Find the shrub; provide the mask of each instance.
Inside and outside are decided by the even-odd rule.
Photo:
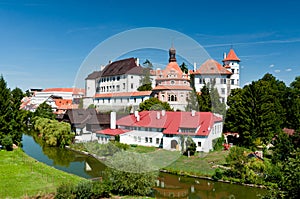
[[[218,180],[222,179],[223,175],[223,173],[220,168],[217,168],[215,171],[214,175],[212,176],[213,180],[217,181]]]
[[[12,151],[13,149],[13,141],[11,137],[12,136],[8,136],[6,135],[2,140],[1,142],[4,149],[6,149],[8,151]]]

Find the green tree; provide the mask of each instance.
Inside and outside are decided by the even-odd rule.
[[[210,112],[212,107],[212,105],[210,93],[209,86],[208,87],[205,83],[201,90],[201,95],[200,95],[198,100],[199,102],[199,111],[204,112]]]
[[[242,89],[233,90],[228,98],[227,104],[230,107],[227,112],[225,122],[225,129],[228,131],[240,133],[240,145],[248,147],[253,147],[256,139],[260,138],[263,144],[269,144],[275,134],[280,132],[284,123],[284,110],[282,106],[282,99],[277,92],[284,92],[284,84],[276,80],[273,76],[266,74],[263,78],[246,86]]]
[[[144,66],[143,71],[143,75],[140,80],[140,84],[141,86],[136,90],[141,91],[151,91],[152,89],[152,80],[150,76],[151,76],[150,72],[153,68],[153,66],[151,62],[147,59],[146,60],[143,64]]]
[[[157,171],[153,171],[153,168],[151,168],[151,160],[149,160],[149,156],[145,156],[144,154],[135,153],[131,153],[123,151],[116,154],[111,158],[107,160],[108,167],[106,171],[106,177],[105,179],[110,186],[113,193],[120,195],[142,195],[140,196],[150,195],[152,192],[152,188],[155,184],[155,180],[157,179],[158,173]]]
[[[186,74],[188,74],[188,67],[185,63],[184,61],[180,66],[181,71]]]
[[[192,110],[199,111],[199,96],[195,90],[196,89],[194,89],[190,92],[189,97],[187,100],[188,103],[186,107],[185,108],[186,111],[190,111]]]
[[[55,114],[54,114],[51,106],[45,102],[41,103],[43,104],[40,104],[34,113],[34,117],[35,116],[51,119],[55,119]]]
[[[173,111],[173,110],[167,102],[163,102],[158,99],[154,97],[153,97],[149,99],[148,99],[141,103],[140,103],[139,107],[139,111],[148,110],[160,110]]]
[[[196,144],[190,136],[187,136],[186,140],[185,141],[186,151],[185,149],[184,155],[191,155],[191,156],[195,154],[196,150]]]

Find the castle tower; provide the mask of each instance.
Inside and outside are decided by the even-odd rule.
[[[176,62],[176,49],[172,47],[169,49],[169,63],[172,62]]]
[[[231,48],[227,56],[226,57],[226,53],[224,53],[224,59],[222,60],[223,64],[223,68],[224,67],[229,71],[232,73],[229,84],[230,84],[230,89],[240,88],[239,75],[240,70],[240,66],[239,64],[240,60],[237,56],[233,49]]]

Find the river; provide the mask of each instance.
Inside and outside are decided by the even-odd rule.
[[[173,175],[169,174],[161,173],[154,188],[156,198],[172,198],[219,199],[232,198],[251,199],[258,198],[257,194],[262,194],[266,192],[266,190],[234,184],[223,183],[200,179]],[[32,136],[26,135],[24,134],[22,139],[23,149],[25,153],[39,161],[63,171],[77,175],[86,178],[95,178],[101,176],[106,166],[95,158],[77,153],[63,148],[41,146],[34,140]]]

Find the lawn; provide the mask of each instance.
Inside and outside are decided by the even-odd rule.
[[[20,198],[25,196],[42,195],[48,193],[54,193],[59,185],[66,183],[77,183],[81,181],[86,179],[70,174],[64,172],[39,162],[32,158],[28,156],[20,149],[16,149],[13,151],[8,151],[0,150],[0,173],[1,177],[0,190],[0,198]]]
[[[217,165],[221,165],[225,163],[225,159],[229,152],[227,151],[214,151],[216,152],[212,152],[203,154],[197,154],[194,156],[189,157],[185,156],[181,156],[174,162],[168,166],[163,169],[165,169],[174,173],[179,173],[192,175],[205,176],[210,176],[214,174],[215,169]]]

